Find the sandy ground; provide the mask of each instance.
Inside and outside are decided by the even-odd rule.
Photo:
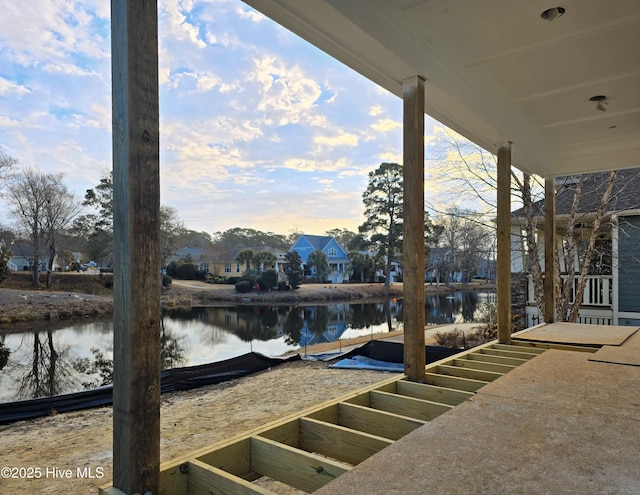
[[[161,410],[161,461],[168,461],[211,444],[224,440],[282,417],[388,378],[393,374],[363,370],[329,370],[326,363],[303,361],[284,364],[264,372],[228,382],[194,390],[163,395]],[[112,476],[112,408],[106,407],[53,416],[0,427],[0,467],[21,468],[39,468],[40,479],[0,479],[0,494],[96,494],[98,487],[110,481]],[[55,469],[71,471],[72,479],[61,479],[53,474]],[[91,473],[102,475],[102,479],[89,479],[85,468],[90,468]],[[38,477],[38,471],[31,470],[31,474]]]

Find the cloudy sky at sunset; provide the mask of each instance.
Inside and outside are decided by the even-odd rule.
[[[332,228],[356,229],[363,221],[361,195],[366,186],[367,173],[384,161],[402,161],[401,101],[256,12],[239,0],[163,0],[159,1],[161,166],[162,204],[174,207],[188,228],[209,233],[239,226],[286,234],[295,229],[319,235]],[[109,1],[105,0],[30,0],[4,3],[0,20],[0,145],[22,165],[36,167],[46,172],[65,172],[67,185],[79,198],[111,168],[111,110]],[[433,133],[434,122],[427,118],[427,135]],[[7,225],[11,221],[0,217],[0,224]]]

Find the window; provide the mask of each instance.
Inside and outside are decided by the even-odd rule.
[[[236,263],[236,273],[240,273],[241,271],[241,265],[240,263]]]
[[[328,249],[328,256],[332,257],[336,257],[337,255],[337,250],[335,248],[332,248]]]
[[[224,272],[227,273],[231,273],[231,264],[229,263],[225,263]]]

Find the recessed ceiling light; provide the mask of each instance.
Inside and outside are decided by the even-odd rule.
[[[540,16],[543,20],[552,21],[558,17],[562,16],[566,11],[566,9],[562,7],[555,7],[546,10],[540,14]]]
[[[606,106],[604,106],[609,104],[608,99],[605,95],[596,95],[589,98],[589,101],[598,103],[596,105],[596,109],[602,111],[606,111]]]

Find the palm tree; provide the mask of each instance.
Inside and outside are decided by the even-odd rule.
[[[268,251],[261,251],[255,254],[252,261],[254,262],[258,271],[261,272],[274,266],[277,260],[276,255]]]
[[[254,261],[256,254],[253,250],[249,249],[244,249],[237,254],[235,260],[238,263],[246,265],[245,271],[250,271],[251,265]]]

